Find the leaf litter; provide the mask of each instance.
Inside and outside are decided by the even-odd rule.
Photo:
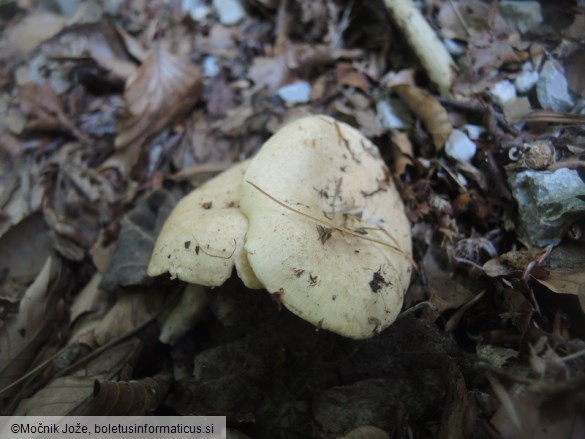
[[[205,4],[205,10],[187,9],[187,2],[91,2],[72,12],[38,2],[11,2],[1,5],[0,62],[0,405],[1,414],[224,414],[233,437],[437,437],[542,437],[544,433],[581,438],[585,354],[583,230],[585,188],[557,207],[563,226],[554,231],[553,245],[538,248],[519,229],[541,230],[538,214],[527,216],[519,226],[518,174],[530,173],[537,179],[559,169],[572,169],[583,181],[584,153],[582,57],[584,9],[578,2],[531,2],[532,22],[509,15],[512,5],[476,0],[421,2],[425,32],[413,32],[392,3],[409,8],[412,1],[386,2],[249,0],[240,18],[230,21],[218,2]],[[273,132],[301,115],[325,113],[356,127],[378,145],[405,202],[413,233],[414,259],[419,268],[405,298],[405,309],[427,302],[366,343],[347,340],[314,328],[278,307],[268,295],[252,293],[233,279],[201,300],[185,300],[169,314],[170,292],[183,292],[180,282],[144,276],[156,234],[176,199],[230,165],[252,156]],[[448,53],[444,76],[432,70],[433,56],[423,50],[427,37]],[[445,152],[445,145],[454,130],[467,143],[463,156]],[[298,100],[278,91],[300,83],[311,93]],[[119,407],[113,403],[116,394],[127,395]]]

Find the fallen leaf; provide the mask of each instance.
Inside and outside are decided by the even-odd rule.
[[[148,284],[151,279],[147,276],[146,269],[148,265],[156,237],[161,228],[164,221],[172,209],[176,201],[172,195],[162,188],[150,194],[147,198],[142,200],[121,219],[121,229],[117,243],[117,247],[112,256],[111,262],[108,268],[104,273],[100,288],[110,292],[119,287],[133,286],[141,284]]]
[[[133,364],[142,346],[142,342],[135,338],[115,346],[103,353],[77,372],[69,376],[56,378],[32,396],[21,401],[14,414],[18,416],[26,415],[31,416],[54,416],[81,415],[85,406],[93,393],[95,379],[111,379],[118,376],[123,367]]]
[[[39,12],[27,16],[16,25],[8,30],[7,34],[9,47],[10,46],[22,54],[26,55],[36,48],[39,44],[55,35],[63,29],[66,23],[66,19],[58,15],[46,12]]]
[[[75,322],[83,314],[96,312],[98,310],[103,307],[106,301],[99,296],[103,294],[103,292],[99,290],[98,286],[102,279],[101,273],[96,273],[87,284],[75,298],[70,310],[70,315],[69,319],[71,323]]]
[[[178,303],[163,318],[159,339],[162,343],[173,344],[181,337],[194,327],[196,323],[206,316],[210,301],[210,292],[204,286],[192,284],[188,284],[182,293]]]
[[[585,396],[582,376],[581,379],[573,379],[574,383],[558,383],[559,389],[566,388],[547,395],[532,391],[524,385],[517,385],[506,391],[501,387],[499,392],[503,397],[505,402],[500,407],[490,421],[502,437],[520,439],[577,438],[585,436],[585,418],[583,414],[583,403]]]
[[[413,146],[407,134],[397,130],[392,130],[391,135],[392,139],[392,143],[395,147],[393,149],[393,164],[394,162],[393,173],[394,175],[399,181],[401,176],[405,173],[408,166],[412,166],[414,162]]]
[[[113,306],[95,326],[93,331],[95,340],[98,346],[102,346],[114,339],[132,330],[149,319],[152,315],[147,306],[147,296],[141,291],[136,293],[125,292],[118,298]]]
[[[199,98],[202,86],[202,80],[198,69],[188,61],[176,57],[168,52],[161,43],[157,43],[149,56],[127,82],[124,97],[128,112],[122,123],[118,136],[115,141],[116,148],[121,149],[133,144],[140,146],[147,140],[155,136],[189,110]]]
[[[443,147],[453,128],[449,120],[447,112],[438,100],[436,99],[426,91],[417,87],[402,84],[393,86],[391,89],[397,93],[415,115],[420,119],[431,136],[436,149],[440,151]]]
[[[18,314],[8,318],[5,325],[0,332],[0,390],[9,385],[24,374],[36,357],[40,348],[51,334],[48,329],[53,322],[53,308],[55,304],[54,296],[49,288],[52,264],[50,256],[33,283],[26,291],[20,303]],[[13,394],[18,388],[15,387],[2,394],[5,396]]]
[[[120,31],[108,20],[104,19],[97,23],[87,23],[66,29],[55,38],[43,46],[43,53],[50,58],[59,58],[83,60],[90,57],[117,79],[126,80],[136,72],[136,66],[128,53],[125,44],[129,40],[121,38]]]
[[[0,272],[4,273],[1,285],[0,299],[14,303],[19,301],[25,288],[32,283],[45,264],[48,257],[53,255],[47,229],[41,215],[37,213],[29,216],[10,228],[7,233],[0,237]]]
[[[88,416],[143,416],[149,414],[159,407],[166,396],[170,387],[172,378],[170,373],[161,372],[153,377],[147,377],[139,380],[125,381],[95,380],[92,398],[83,409],[83,415]]]
[[[63,106],[59,97],[52,88],[49,82],[45,81],[42,85],[34,83],[27,83],[19,88],[19,94],[21,110],[35,118],[27,123],[25,130],[56,130],[61,129],[71,134],[84,143],[88,142],[87,136],[79,130],[65,113]]]

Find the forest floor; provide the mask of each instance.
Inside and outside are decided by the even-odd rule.
[[[75,1],[0,0],[0,415],[226,415],[230,438],[492,438],[585,437],[585,80],[585,9],[580,1],[419,1],[417,14],[402,16],[397,5],[413,6],[410,1],[295,0]],[[146,272],[156,239],[166,217],[181,197],[233,165],[255,155],[265,141],[287,123],[310,114],[325,114],[356,128],[376,145],[405,204],[412,235],[414,271],[399,320],[371,338],[356,341],[315,327],[283,307],[272,291],[246,289],[235,275],[220,287],[204,290],[164,275],[152,278]]]

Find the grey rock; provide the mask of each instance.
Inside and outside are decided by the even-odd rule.
[[[540,77],[537,83],[537,95],[539,102],[544,109],[551,109],[560,112],[570,111],[575,104],[575,100],[568,90],[568,84],[565,75],[557,69],[552,61],[547,61],[544,65],[540,73]]]
[[[540,4],[538,1],[502,1],[499,5],[500,14],[505,19],[511,23],[522,33],[524,33],[538,26],[543,20],[542,12]]]
[[[559,243],[562,238],[573,223],[578,220],[585,217],[585,203],[576,197],[585,194],[585,184],[581,179],[576,170],[562,168],[553,172],[528,170],[520,172],[509,172],[508,180],[512,193],[518,204],[519,211],[517,228],[520,237],[524,242],[540,247]]]

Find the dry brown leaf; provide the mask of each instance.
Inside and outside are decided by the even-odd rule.
[[[9,46],[15,49],[22,54],[26,55],[36,48],[39,44],[55,35],[64,28],[66,21],[65,17],[46,12],[39,12],[27,16],[15,26],[8,30],[8,42]]]
[[[89,56],[106,69],[117,79],[126,81],[136,70],[136,66],[128,54],[124,44],[128,41],[122,38],[119,30],[108,20],[102,20],[98,23],[89,23],[67,29],[50,42],[43,46],[43,52],[47,57],[54,58],[61,57],[65,58],[82,59]]]
[[[122,123],[115,145],[119,149],[124,148],[132,144],[140,146],[147,140],[151,138],[170,125],[192,107],[199,98],[202,86],[202,80],[198,69],[187,61],[176,57],[168,52],[159,42],[154,47],[153,51],[135,73],[127,82],[124,97],[127,107],[128,113]]]
[[[483,269],[488,276],[493,277],[513,275],[517,275],[523,273],[526,268],[542,250],[536,249],[532,250],[525,250],[511,251],[489,260],[483,265]]]
[[[447,112],[438,100],[436,99],[426,91],[417,87],[402,84],[393,86],[392,88],[406,104],[415,115],[420,119],[431,136],[436,149],[441,151],[453,128],[449,120]]]
[[[172,379],[169,373],[163,373],[157,375],[152,378],[148,377],[137,381],[115,381],[107,380],[95,381],[93,392],[93,398],[89,402],[84,409],[83,414],[91,416],[142,416],[152,412],[158,408],[168,393]]]
[[[48,287],[51,276],[51,258],[49,257],[35,280],[27,290],[20,303],[18,315],[9,317],[0,334],[0,389],[10,385],[24,374],[37,355],[39,349],[51,334],[47,329],[52,324],[54,316],[52,309],[55,303]],[[13,388],[2,394],[6,396],[12,394],[17,388]]]
[[[87,136],[76,127],[71,120],[65,113],[63,106],[59,97],[52,88],[48,81],[41,85],[34,83],[27,83],[19,88],[19,92],[20,104],[23,112],[27,113],[36,119],[28,122],[25,129],[34,130],[53,130],[62,129],[74,136],[84,143],[88,142]]]
[[[282,56],[276,57],[260,57],[255,57],[248,71],[248,78],[254,82],[253,90],[259,90],[267,86],[268,92],[273,92],[288,79],[288,69],[285,61]]]
[[[101,346],[121,335],[131,331],[137,326],[149,319],[152,315],[147,306],[147,295],[141,291],[136,293],[126,292],[120,296],[114,305],[95,327],[94,331],[96,343]]]
[[[355,69],[351,64],[341,62],[336,64],[335,72],[337,83],[340,85],[347,85],[363,91],[367,96],[370,91],[370,84],[366,76]]]
[[[412,144],[407,134],[393,129],[391,135],[393,145],[396,147],[393,150],[393,164],[394,162],[393,172],[399,181],[401,176],[405,173],[407,167],[413,165],[413,158],[414,156]]]
[[[82,413],[84,408],[93,393],[95,379],[112,379],[118,376],[123,367],[134,362],[142,344],[139,340],[134,338],[113,347],[94,359],[78,372],[70,376],[56,378],[28,399],[21,401],[14,414],[19,415],[29,415],[58,416],[73,415]]]
[[[71,307],[69,321],[74,322],[77,318],[86,313],[91,313],[96,311],[105,305],[106,301],[104,298],[100,297],[102,293],[99,289],[98,286],[102,279],[102,275],[100,273],[96,273],[76,297]]]
[[[570,390],[559,391],[550,395],[543,396],[537,392],[532,392],[525,386],[516,386],[511,390],[505,393],[508,397],[506,404],[501,406],[490,421],[503,438],[526,439],[571,438],[577,438],[585,436],[585,421],[582,408],[584,395],[582,379],[579,387],[579,379]],[[560,382],[558,388],[563,387]]]
[[[441,35],[445,38],[467,41],[471,35],[475,35],[483,32],[489,29],[488,17],[489,11],[489,6],[485,3],[478,1],[466,0],[455,2],[451,1],[445,2],[441,2],[439,12],[437,17],[439,25],[441,29]]]
[[[0,272],[3,278],[1,283],[0,299],[14,303],[18,301],[26,287],[32,283],[46,262],[47,258],[53,254],[47,228],[41,215],[37,213],[29,216],[10,228],[7,233],[0,237]]]

